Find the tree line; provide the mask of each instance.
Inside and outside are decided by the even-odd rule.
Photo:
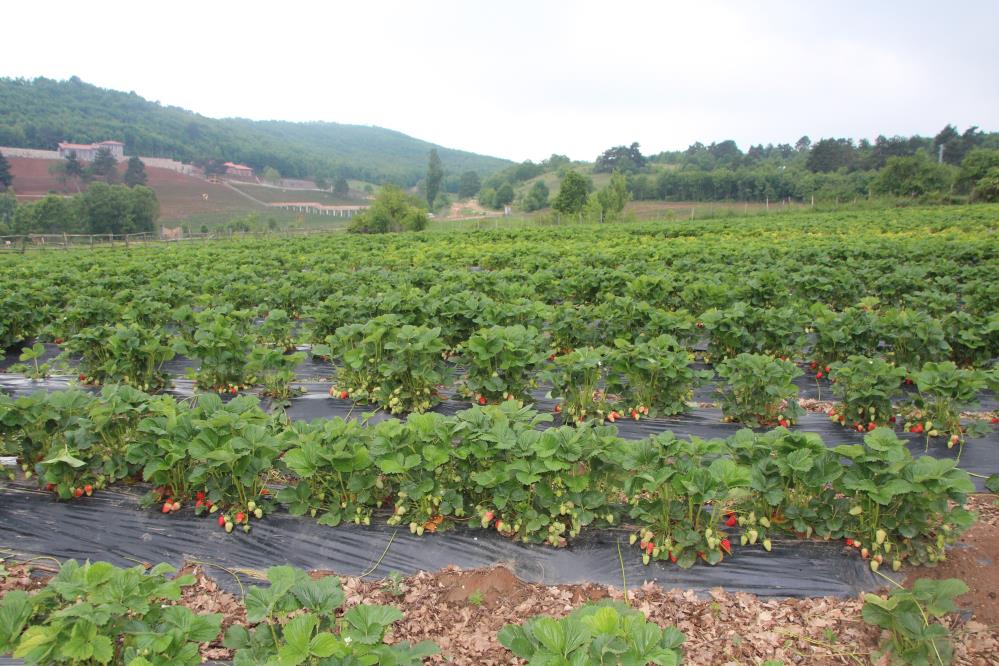
[[[383,128],[322,122],[300,123],[239,119],[211,119],[186,110],[148,101],[136,94],[98,88],[73,77],[63,82],[40,77],[32,80],[0,78],[0,98],[3,108],[3,121],[0,125],[0,146],[55,150],[60,141],[94,142],[112,138],[125,142],[125,153],[171,158],[200,166],[209,161],[246,163],[260,173],[269,166],[289,178],[311,179],[317,177],[330,181],[340,178],[413,186],[422,178],[425,157],[432,144]],[[456,174],[471,169],[484,174],[505,167],[509,161],[463,151],[440,148],[442,162]]]

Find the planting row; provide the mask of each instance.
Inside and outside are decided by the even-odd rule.
[[[282,413],[266,414],[251,395],[224,402],[215,394],[203,394],[193,401],[150,395],[114,384],[95,395],[76,390],[0,399],[0,432],[5,450],[18,456],[26,473],[63,499],[81,498],[120,480],[143,480],[154,486],[146,501],[167,514],[189,506],[227,531],[245,530],[282,504],[294,515],[308,514],[330,527],[345,521],[368,525],[377,516],[420,535],[465,522],[518,540],[562,546],[586,528],[627,523],[645,562],[667,559],[687,568],[699,559],[717,565],[739,544],[769,549],[774,533],[847,540],[877,569],[885,561],[897,570],[905,561],[920,564],[942,560],[945,549],[974,518],[961,506],[974,485],[954,461],[913,456],[892,431],[881,427],[866,434],[864,444],[828,448],[818,436],[779,428],[761,435],[745,429],[725,440],[677,439],[670,432],[635,441],[618,438],[615,426],[591,423],[540,429],[553,419],[512,401],[470,409],[449,417],[429,412],[366,426],[342,419],[289,423]]]
[[[670,335],[616,339],[613,347],[591,347],[553,352],[550,338],[520,324],[480,328],[450,351],[439,329],[406,324],[399,315],[387,314],[364,323],[341,326],[311,353],[338,362],[332,396],[380,406],[393,413],[426,411],[442,399],[440,389],[453,383],[459,366],[458,394],[482,405],[510,399],[530,401],[531,389],[543,382],[550,386],[568,420],[579,421],[680,414],[687,409],[695,388],[710,376],[691,367],[695,355]],[[284,399],[293,395],[294,368],[304,359],[304,352],[291,353],[291,320],[284,311],[273,311],[261,324],[251,327],[249,313],[209,310],[188,314],[176,336],[138,322],[84,329],[68,340],[66,355],[79,354],[82,381],[98,384],[119,381],[146,390],[163,388],[170,380],[161,367],[177,352],[189,353],[200,365],[190,372],[201,387],[233,393],[250,384],[260,384],[264,395]],[[830,415],[844,426],[864,431],[894,421],[898,415],[892,401],[901,396],[903,383],[915,384],[917,392],[901,413],[912,427],[962,443],[970,427],[959,419],[962,409],[975,406],[981,389],[999,385],[999,369],[984,371],[933,361],[907,370],[877,356],[852,355],[828,365],[810,364],[817,381],[828,375],[839,405]],[[726,419],[752,425],[790,425],[800,416],[794,380],[804,373],[790,360],[759,354],[742,353],[722,359],[715,368],[725,382],[718,395]],[[40,377],[50,369],[38,360],[45,350],[38,344],[21,354],[28,376]],[[973,436],[982,427],[970,425]]]
[[[191,343],[193,325],[211,332],[213,321],[193,321],[202,309],[226,313],[230,318],[284,312],[285,323],[300,316],[307,326],[303,341],[319,344],[343,326],[366,323],[384,314],[396,314],[404,324],[438,329],[446,349],[454,349],[482,328],[520,324],[543,332],[553,349],[612,346],[616,339],[650,339],[668,333],[686,346],[705,337],[713,361],[745,352],[795,357],[808,346],[822,365],[854,355],[883,354],[897,365],[915,368],[930,360],[982,367],[999,355],[999,259],[994,250],[995,208],[924,211],[882,211],[862,215],[792,216],[776,220],[535,229],[460,237],[403,235],[391,238],[321,238],[275,244],[252,241],[201,247],[147,248],[118,253],[86,252],[3,257],[0,282],[10,287],[0,296],[0,347],[33,338],[69,340],[79,334],[108,336],[102,327],[133,323],[146,330],[182,330]],[[287,335],[270,338],[278,346]]]

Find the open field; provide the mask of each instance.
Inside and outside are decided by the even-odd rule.
[[[500,625],[540,611],[560,617],[590,600],[626,597],[660,626],[675,624],[686,636],[688,663],[857,663],[875,651],[881,632],[861,619],[862,593],[938,571],[959,571],[972,591],[950,590],[971,621],[948,615],[958,664],[987,664],[998,644],[996,601],[977,592],[994,586],[999,564],[977,555],[999,539],[994,491],[999,480],[999,252],[999,204],[957,207],[813,210],[597,225],[540,225],[533,219],[434,223],[439,233],[272,238],[0,256],[0,346],[12,349],[0,367],[0,455],[18,458],[17,482],[0,489],[0,523],[17,535],[18,555],[112,561],[211,562],[221,567],[199,583],[213,600],[260,580],[279,563],[343,576],[344,605],[392,603],[407,611],[386,641],[435,639],[443,650],[430,663],[512,663]],[[226,603],[228,622],[246,624],[256,592]],[[205,636],[202,653],[228,658],[230,646]]]
[[[360,191],[352,191],[348,197],[339,197],[328,191],[314,190],[293,189],[245,183],[233,183],[233,186],[257,199],[266,203],[293,202],[313,202],[328,205],[365,205],[369,202]]]

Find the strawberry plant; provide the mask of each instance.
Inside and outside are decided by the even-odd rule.
[[[955,598],[970,591],[968,587],[962,580],[952,578],[943,580],[917,579],[909,590],[900,586],[892,590],[888,597],[868,593],[863,596],[865,601],[862,611],[864,621],[888,631],[888,638],[879,651],[894,664],[950,664],[953,654],[953,646],[948,628],[938,620],[957,610]]]
[[[687,404],[700,380],[708,378],[709,373],[692,369],[693,354],[683,349],[671,335],[662,335],[655,338],[634,343],[621,339],[616,340],[614,350],[610,352],[608,361],[611,372],[607,382],[608,393],[620,396],[621,411],[636,419],[642,416],[671,415],[679,414],[687,410]]]
[[[26,375],[29,379],[40,380],[47,378],[52,370],[52,364],[45,362],[39,362],[43,357],[46,351],[43,343],[36,343],[29,347],[23,348],[21,353],[18,358],[21,363],[11,366],[10,371],[15,372],[20,372]],[[30,361],[30,365],[26,364]]]
[[[841,536],[848,508],[836,495],[833,484],[844,474],[840,459],[814,434],[775,429],[758,435],[748,430],[742,430],[729,440],[734,461],[750,468],[750,487],[752,493],[738,502],[738,516],[734,510],[726,515],[726,527],[742,527],[741,545],[757,543],[768,544],[773,533],[782,531],[800,534],[808,538],[815,535],[825,538]]]
[[[127,324],[107,325],[82,329],[67,342],[66,351],[80,356],[80,368],[82,380],[94,384],[114,382],[127,384],[144,391],[156,390],[169,386],[169,378],[162,370],[163,364],[176,356],[170,338],[162,329],[145,327],[131,321]]]
[[[388,645],[384,641],[385,634],[393,623],[404,617],[395,607],[360,604],[343,611],[345,596],[338,578],[331,576],[313,580],[303,571],[286,566],[267,569],[268,587],[251,586],[246,596],[247,619],[251,626],[232,625],[226,632],[223,645],[235,651],[234,666],[273,663],[295,666],[301,664],[396,664],[400,666],[416,666],[440,651],[430,640],[413,645],[403,641]]]
[[[245,385],[247,357],[251,347],[251,338],[247,333],[245,320],[249,313],[238,311],[228,313],[209,309],[195,314],[194,321],[196,327],[192,333],[177,341],[174,349],[179,353],[188,355],[199,361],[199,368],[189,373],[201,388],[209,390],[225,389]]]
[[[724,388],[719,389],[722,410],[726,420],[735,421],[754,426],[779,424],[785,426],[795,422],[803,412],[797,401],[798,389],[792,380],[802,374],[793,362],[756,354],[742,353],[719,364],[716,369],[725,382]]]
[[[611,412],[605,390],[602,387],[606,381],[608,369],[607,364],[609,350],[605,347],[578,349],[555,358],[552,366],[544,375],[552,385],[551,397],[563,398],[561,409],[567,421],[580,423],[587,420],[602,420]]]
[[[198,432],[194,420],[207,417],[206,411],[216,408],[214,401],[202,397],[191,409],[184,403],[180,403],[172,396],[159,396],[150,401],[146,417],[139,423],[135,440],[129,444],[126,454],[129,463],[141,469],[142,479],[153,484],[155,489],[146,500],[147,505],[167,499],[182,502],[189,501],[194,494],[190,479],[195,463],[189,452],[189,446]]]
[[[898,310],[883,311],[877,321],[877,329],[880,339],[888,348],[886,355],[898,366],[917,370],[924,363],[930,361],[940,361],[947,358],[951,350],[940,322],[925,313],[906,309]]]
[[[327,339],[328,347],[317,347],[314,352],[323,355],[327,351],[340,359],[343,365],[337,372],[338,389],[347,391],[352,399],[376,404],[396,414],[408,411],[424,412],[439,401],[438,386],[447,383],[448,373],[442,355],[444,348],[439,329],[400,324],[398,315],[382,315],[363,325],[349,325],[338,329],[335,335]]]
[[[292,333],[294,322],[285,310],[275,309],[269,312],[264,320],[256,327],[255,331],[257,342],[262,345],[283,351],[289,351],[295,349],[294,337]]]
[[[895,420],[892,398],[899,394],[902,382],[906,375],[906,371],[882,359],[851,355],[846,361],[832,364],[831,375],[835,380],[833,392],[841,402],[829,412],[830,418],[841,425],[847,425],[859,431],[868,431],[880,426],[885,426]]]
[[[177,601],[181,595],[181,588],[194,582],[194,576],[166,577],[175,569],[162,563],[147,571],[143,565],[123,570],[104,562],[80,564],[69,559],[44,589],[31,596],[19,591],[7,593],[0,603],[0,653],[7,652],[29,664],[105,664],[128,666],[177,664],[191,666],[201,663],[198,644],[214,640],[220,632],[221,614],[199,615],[184,607],[163,603]]]
[[[926,362],[920,371],[913,373],[913,380],[918,390],[918,395],[914,401],[915,412],[910,414],[910,418],[906,425],[907,429],[925,432],[927,438],[942,435],[947,436],[949,447],[958,444],[963,448],[966,429],[962,425],[960,415],[962,410],[978,403],[978,394],[986,385],[986,374],[979,370],[961,369],[951,362]],[[923,427],[915,428],[916,423]]]
[[[442,415],[432,413],[411,415],[404,424],[397,420],[381,421],[372,428],[370,454],[385,480],[384,494],[391,497],[394,507],[392,517],[387,521],[391,525],[407,523],[411,532],[422,535],[427,528],[435,532],[444,519],[451,517],[463,518],[467,511],[462,490],[462,477],[457,474],[451,454],[453,422]]]
[[[657,664],[663,666],[678,666],[682,660],[682,646],[685,636],[674,627],[662,628],[648,621],[642,613],[620,602],[600,602],[581,606],[565,617],[557,620],[547,616],[536,616],[519,625],[508,624],[498,633],[498,641],[515,656],[534,664]]]
[[[188,480],[191,487],[207,489],[207,498],[221,511],[219,524],[228,532],[241,524],[246,532],[250,530],[250,517],[260,519],[269,508],[270,501],[261,492],[264,488],[264,476],[275,467],[282,446],[271,431],[269,418],[259,407],[258,399],[253,396],[240,396],[224,404],[216,394],[203,394],[199,397],[200,417],[192,420],[196,434],[189,444],[188,452],[193,464]]]
[[[286,400],[299,392],[291,387],[291,383],[295,378],[295,369],[305,358],[305,352],[287,354],[283,348],[271,348],[258,346],[253,348],[247,360],[246,370],[248,383],[262,385],[262,395],[282,400]]]
[[[923,456],[915,461],[904,443],[888,428],[879,428],[865,435],[863,445],[840,445],[833,450],[851,462],[835,486],[850,505],[844,530],[875,570],[885,561],[890,561],[896,571],[906,559],[913,564],[933,563],[945,559],[945,546],[951,543],[974,521],[974,515],[962,508],[967,494],[975,490],[967,473],[957,468],[954,461]]]
[[[344,521],[351,521],[357,524],[370,524],[372,506],[379,505],[388,494],[379,471],[374,465],[369,452],[371,432],[356,422],[336,418],[312,423],[293,423],[280,435],[289,446],[283,458],[284,465],[298,477],[298,482],[283,489],[277,495],[277,501],[287,505],[291,515],[302,515],[306,513],[318,518],[320,524],[334,526]]]
[[[511,399],[530,400],[529,390],[535,383],[533,374],[541,367],[547,356],[537,330],[519,325],[481,328],[459,347],[462,362],[468,367],[462,385],[462,392],[480,404]]]
[[[481,528],[495,528],[500,534],[523,541],[545,541],[554,546],[564,546],[567,540],[578,535],[582,528],[595,522],[613,524],[615,520],[607,488],[614,482],[608,455],[616,440],[610,426],[559,427],[539,431],[536,426],[552,420],[550,416],[536,413],[510,400],[494,407],[476,408],[459,413],[455,429],[459,477],[468,480],[463,488],[475,506]]]
[[[625,473],[622,488],[624,495],[629,498],[629,516],[642,527],[630,539],[632,544],[639,543],[645,565],[652,560],[668,559],[685,568],[691,567],[699,558],[712,565],[717,564],[732,552],[731,543],[722,528],[722,512],[709,510],[708,505],[721,506],[750,485],[750,470],[727,457],[727,449],[724,440],[702,440],[694,437],[688,441],[678,440],[670,432],[639,441],[623,441],[619,450],[619,464]]]
[[[853,355],[873,356],[877,353],[878,336],[876,315],[864,308],[848,308],[839,312],[832,310],[821,304],[815,304],[810,311],[812,319],[812,331],[815,337],[812,349],[812,356],[823,367],[836,361],[842,361]]]

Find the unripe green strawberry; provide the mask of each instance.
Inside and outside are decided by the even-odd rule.
[[[226,533],[231,533],[235,524],[230,521],[226,521],[225,526],[224,525]]]
[[[878,529],[876,532],[876,542],[879,546],[884,543],[887,536],[886,530],[882,529]]]
[[[772,547],[772,543],[770,539],[769,538],[765,538],[762,542],[763,548],[768,552],[770,552]]]
[[[629,536],[629,545],[634,545],[639,537],[634,533]]]
[[[771,524],[768,518],[764,516],[760,518],[759,522],[762,527],[766,528],[770,528]]]
[[[895,559],[892,563],[892,567],[893,571],[899,571],[902,565],[901,561],[897,559]]]
[[[252,512],[256,509],[256,503],[252,500],[250,500],[247,504],[247,509]]]
[[[648,565],[650,562],[650,557],[647,553],[642,556],[642,560],[644,565]]]
[[[257,519],[261,519],[263,516],[263,511],[259,507],[254,510],[254,515]]]

